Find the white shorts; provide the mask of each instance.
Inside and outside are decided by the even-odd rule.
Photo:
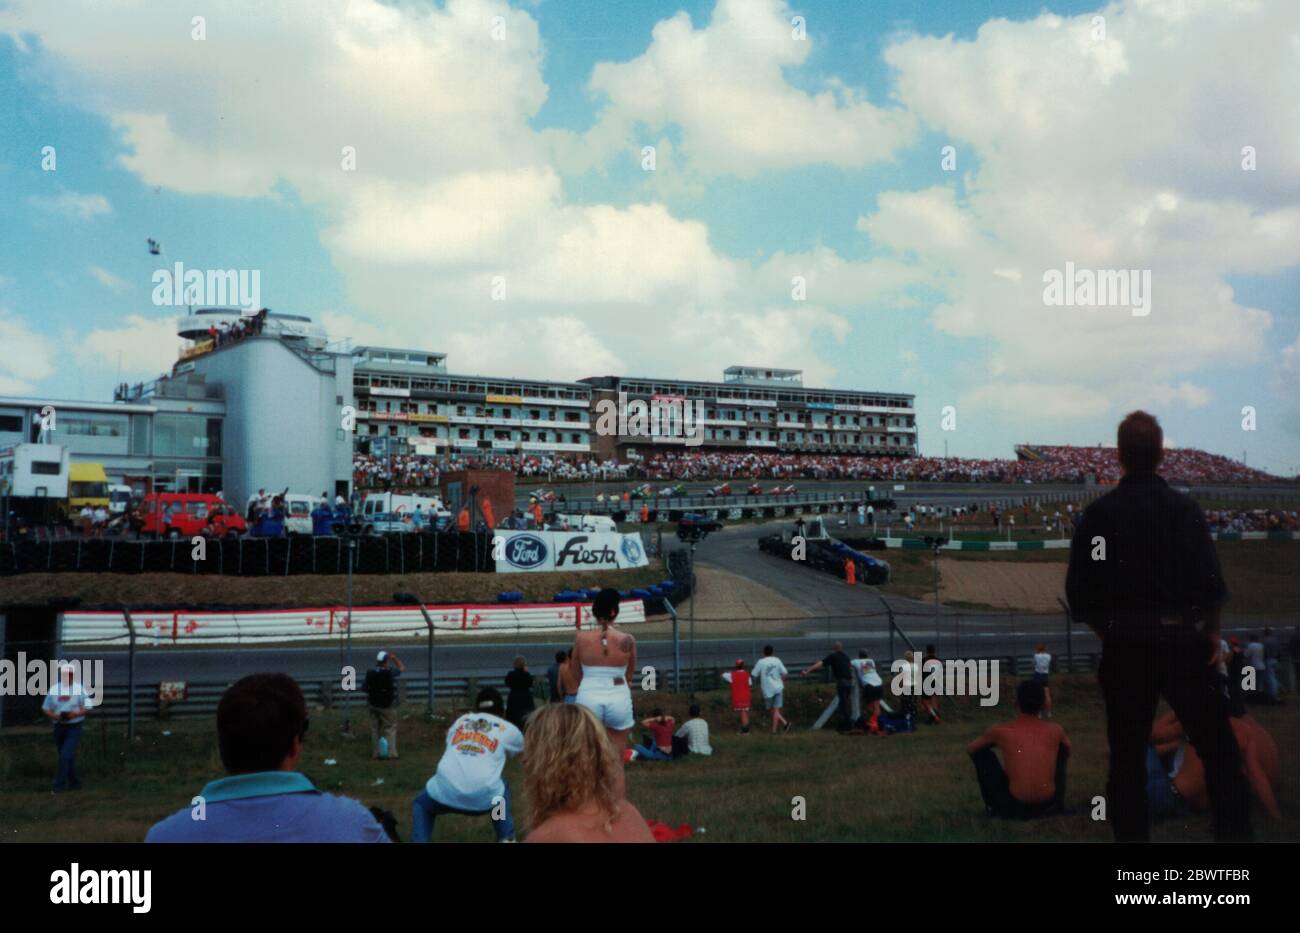
[[[634,719],[631,693],[627,684],[617,685],[606,682],[594,682],[584,678],[580,685],[576,700],[577,704],[584,706],[593,712],[606,728],[614,730],[630,730],[634,725]]]

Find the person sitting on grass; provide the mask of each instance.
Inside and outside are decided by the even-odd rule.
[[[498,843],[515,841],[509,788],[502,775],[507,756],[524,751],[524,734],[505,718],[504,703],[498,690],[489,687],[478,691],[474,710],[459,717],[446,733],[446,749],[433,776],[413,802],[412,842],[429,842],[432,838],[436,816],[446,813],[490,815]]]
[[[641,725],[649,732],[642,746],[638,747],[637,752],[640,758],[652,760],[671,760],[673,734],[676,724],[675,717],[666,716],[660,708],[655,708],[651,717],[641,721]]]
[[[530,719],[528,748],[524,755],[526,794],[529,805],[529,829],[527,843],[625,842],[654,842],[653,836],[644,817],[624,796],[623,771],[619,756],[602,723],[589,708],[578,704],[547,704]]]
[[[687,754],[712,755],[712,749],[709,743],[709,724],[702,718],[700,705],[694,704],[689,707],[688,720],[674,733],[673,744],[673,757],[678,758]]]
[[[1068,738],[1060,724],[1038,719],[1044,703],[1044,687],[1035,681],[1027,679],[1018,685],[1016,699],[1019,715],[1013,721],[994,725],[967,747],[974,764],[987,815],[1000,818],[1029,819],[1062,812],[1066,785],[1066,765],[1071,746]],[[1002,763],[998,761],[994,749],[1002,751]]]
[[[218,749],[228,776],[208,783],[190,805],[152,826],[145,838],[146,843],[169,842],[390,842],[388,834],[367,808],[354,799],[322,793],[298,770],[309,721],[304,696],[295,681],[287,675],[265,673],[246,676],[225,691],[217,710]]]
[[[744,659],[737,659],[734,671],[722,673],[721,678],[730,685],[730,689],[733,711],[739,714],[740,725],[742,734],[748,734],[750,730],[751,686],[751,676],[745,669],[745,663]]]
[[[1148,752],[1148,777],[1147,792],[1152,817],[1157,820],[1206,812],[1210,805],[1204,765],[1174,712],[1170,711],[1153,725]],[[1280,757],[1276,741],[1259,722],[1247,714],[1244,703],[1237,701],[1232,704],[1229,721],[1241,753],[1245,776],[1253,794],[1273,819],[1282,818],[1276,797],[1280,787]]]

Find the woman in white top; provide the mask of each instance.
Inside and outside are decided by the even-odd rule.
[[[1033,659],[1034,670],[1033,677],[1034,681],[1043,685],[1045,698],[1042,713],[1044,718],[1051,718],[1051,698],[1050,689],[1048,685],[1052,659],[1052,655],[1047,652],[1045,643],[1040,642],[1036,647]]]
[[[576,703],[590,709],[603,724],[615,749],[622,758],[629,734],[635,723],[629,682],[636,670],[636,639],[613,626],[619,612],[620,598],[617,590],[607,588],[598,593],[591,610],[599,628],[578,633],[572,652],[571,673],[578,681]]]

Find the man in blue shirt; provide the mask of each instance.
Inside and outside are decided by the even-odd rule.
[[[303,695],[295,681],[286,674],[256,674],[243,678],[225,692],[217,710],[219,752],[229,776],[208,783],[190,805],[152,826],[145,842],[389,842],[389,837],[368,809],[354,799],[321,793],[298,768],[309,720]]]
[[[333,534],[334,514],[329,505],[328,500],[323,493],[322,498],[311,512],[313,536],[327,536]]]

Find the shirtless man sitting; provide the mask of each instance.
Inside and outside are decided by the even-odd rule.
[[[1148,752],[1148,798],[1153,819],[1160,819],[1206,812],[1210,804],[1204,766],[1174,713],[1170,711],[1153,725]],[[1276,742],[1258,721],[1246,714],[1243,704],[1234,707],[1229,721],[1240,750],[1245,774],[1252,792],[1272,818],[1281,819],[1276,797],[1280,782],[1280,758]]]
[[[1037,718],[1046,700],[1043,685],[1030,679],[1019,683],[1016,699],[1019,715],[1012,721],[993,726],[968,746],[988,815],[1003,818],[1030,819],[1061,812],[1064,804],[1066,767],[1071,745],[1060,724]],[[998,760],[994,749],[1002,751],[1002,762]]]

